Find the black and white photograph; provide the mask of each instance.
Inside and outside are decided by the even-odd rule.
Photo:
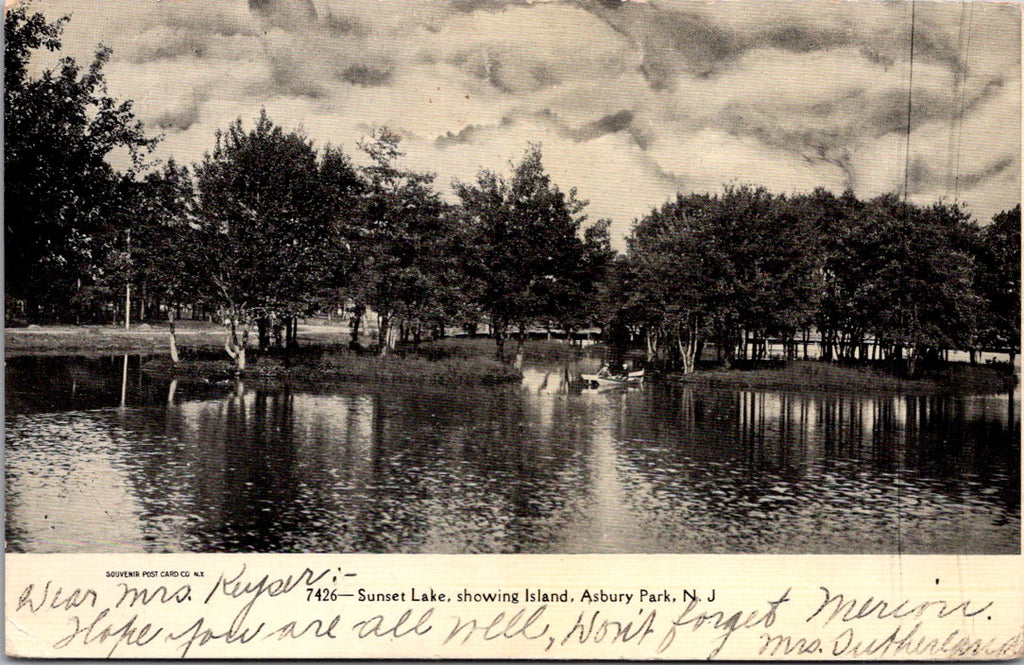
[[[39,0],[6,3],[4,93],[5,548],[8,554],[76,553],[995,555],[1021,553],[1020,361],[1021,15],[1016,3],[946,1],[392,0]]]

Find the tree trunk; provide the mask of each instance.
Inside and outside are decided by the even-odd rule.
[[[516,370],[521,370],[523,362],[523,354],[526,330],[524,325],[520,325],[518,329],[516,349],[515,359],[513,365]]]
[[[365,306],[361,304],[358,304],[353,307],[352,313],[353,315],[350,321],[350,341],[349,346],[356,349],[359,345],[358,339],[362,320],[365,313]]]
[[[239,342],[235,319],[231,317],[228,335],[225,344],[225,350],[229,356],[234,360],[237,371],[243,371],[246,366],[246,349],[248,338],[248,331],[244,331],[241,342]]]
[[[695,369],[695,357],[697,342],[692,336],[688,336],[684,342],[683,336],[676,339],[684,374],[692,374]]]
[[[261,317],[257,319],[257,331],[259,350],[266,350],[270,345],[270,321],[268,317]]]
[[[284,335],[284,347],[289,350],[292,346],[293,324],[293,318],[289,316],[283,317]]]
[[[506,328],[506,323],[499,319],[492,317],[491,323],[492,333],[494,337],[496,346],[496,359],[500,362],[505,363],[505,358],[504,352],[505,348]]]
[[[168,308],[167,312],[169,329],[169,340],[170,356],[172,363],[177,364],[179,361],[179,356],[176,341],[176,336],[174,312],[173,308]]]
[[[659,351],[659,340],[656,332],[650,328],[645,329],[646,355],[646,360],[648,364],[654,362],[658,359]]]
[[[273,343],[274,347],[280,349],[284,347],[284,332],[283,321],[276,316],[273,321],[272,327]]]
[[[910,378],[914,378],[916,375],[921,352],[917,347],[911,349],[907,359],[907,374]]]
[[[391,347],[392,341],[390,314],[381,314],[379,317],[378,342],[378,354],[381,358],[387,355]]]

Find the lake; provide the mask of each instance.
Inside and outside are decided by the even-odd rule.
[[[138,371],[140,357],[21,357],[6,359],[6,535],[8,552],[225,552],[640,553],[1018,553],[1020,549],[1020,393],[987,396],[815,394],[651,384],[638,389],[572,390],[565,380],[581,368],[550,364],[528,364],[522,385],[468,388],[408,385],[339,385],[314,391],[207,385],[154,379]]]

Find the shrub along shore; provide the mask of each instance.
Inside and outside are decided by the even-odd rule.
[[[427,360],[422,358],[357,354],[339,350],[312,357],[298,357],[290,360],[276,357],[255,358],[242,372],[236,373],[230,360],[202,358],[184,359],[175,364],[165,357],[152,358],[145,361],[142,368],[144,372],[180,379],[187,379],[213,383],[228,381],[236,377],[249,380],[313,383],[368,382],[380,383],[415,382],[438,384],[461,384],[494,385],[520,382],[522,374],[510,366],[487,358]]]
[[[955,363],[933,370],[922,371],[920,376],[912,379],[897,375],[887,368],[875,366],[850,366],[817,361],[793,361],[781,367],[762,369],[710,369],[687,374],[670,374],[671,378],[684,384],[706,384],[753,389],[871,394],[927,394],[932,393],[987,394],[1007,393],[1017,385],[1017,379],[1010,365],[974,365]]]
[[[511,365],[494,360],[495,342],[488,339],[447,339],[434,342],[428,342],[382,357],[372,353],[351,350],[340,344],[311,344],[288,350],[250,351],[246,369],[236,372],[233,362],[225,357],[222,351],[214,348],[186,349],[178,363],[174,363],[167,357],[153,357],[143,362],[143,372],[173,378],[210,382],[225,381],[237,377],[249,380],[296,383],[375,382],[379,383],[416,382],[437,384],[490,385],[517,383],[522,379],[522,373]],[[570,360],[583,353],[578,347],[555,341],[528,341],[523,348],[526,360]]]

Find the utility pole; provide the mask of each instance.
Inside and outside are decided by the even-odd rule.
[[[129,266],[126,277],[125,298],[125,317],[124,326],[126,331],[130,329],[130,317],[131,295],[131,284],[130,286],[131,272],[130,267],[131,261],[130,248],[131,234],[130,227],[127,231],[127,261]]]

